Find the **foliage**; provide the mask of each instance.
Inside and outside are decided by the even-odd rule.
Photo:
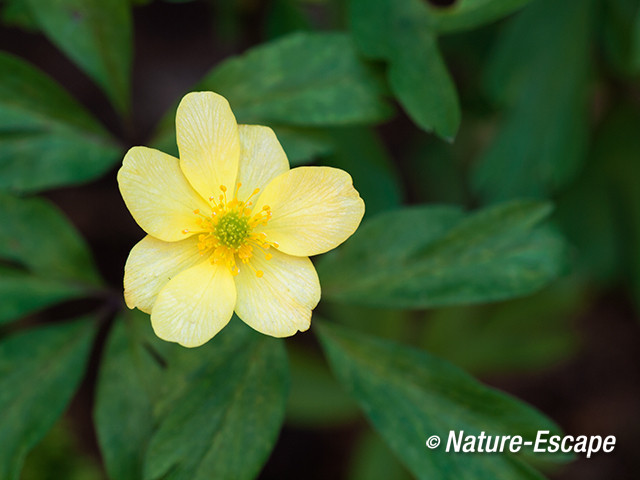
[[[43,0],[25,0],[30,13],[37,24],[51,40],[55,44],[104,89],[116,108],[122,112],[128,111],[130,102],[130,75],[132,55],[132,22],[129,0],[59,0],[54,2]]]
[[[40,327],[6,337],[0,342],[0,404],[5,419],[0,428],[0,437],[3,447],[0,457],[0,471],[2,478],[19,479],[20,468],[26,454],[50,429],[67,405],[83,375],[95,330],[91,321],[85,318],[70,323]]]
[[[9,38],[47,39],[73,70],[64,75],[23,48],[0,47],[0,100],[0,445],[0,479],[18,480],[24,459],[62,416],[79,389],[87,368],[96,381],[93,421],[107,477],[111,480],[250,479],[258,477],[275,447],[283,425],[319,429],[338,426],[356,431],[348,478],[543,479],[544,462],[536,455],[450,455],[425,449],[425,438],[453,430],[534,436],[537,429],[560,430],[538,410],[471,377],[540,371],[570,358],[580,346],[572,321],[602,295],[616,288],[640,305],[640,190],[637,82],[640,71],[640,3],[636,0],[460,0],[445,8],[427,0],[273,0],[261,11],[250,10],[259,2],[166,0],[167,12],[199,7],[214,14],[218,35],[209,45],[208,71],[187,89],[176,80],[164,105],[174,105],[157,122],[151,139],[138,139],[146,127],[135,125],[147,104],[133,96],[134,19],[146,17],[160,0],[6,0],[0,4],[0,21]],[[121,287],[96,267],[126,261],[105,256],[80,215],[57,197],[102,185],[114,193],[114,171],[132,140],[175,154],[174,107],[186,91],[211,89],[227,97],[240,123],[269,125],[276,132],[292,165],[313,162],[348,170],[368,209],[362,226],[343,246],[316,261],[324,295],[310,333],[286,340],[260,336],[237,319],[205,346],[190,351],[161,341],[151,331],[148,315],[125,309]],[[126,221],[103,205],[90,204],[90,216],[111,227]],[[68,78],[82,75],[95,84],[89,94]],[[362,429],[361,416],[369,420],[377,436]],[[259,28],[245,26],[246,18],[259,19]],[[566,456],[542,460],[565,463]]]
[[[522,432],[523,437],[530,438],[539,430],[559,431],[548,419],[517,401],[481,385],[465,373],[427,353],[341,329],[322,325],[320,337],[337,377],[357,400],[370,421],[396,454],[417,478],[426,479],[436,476],[448,479],[505,478],[540,478],[538,474],[508,456],[478,455],[455,456],[441,450],[425,456],[421,442],[436,432],[444,436],[451,430],[460,430],[477,435],[482,431],[490,435],[506,435],[513,431]]]
[[[507,106],[504,123],[490,146],[479,161],[474,171],[473,182],[480,195],[489,202],[525,196],[545,198],[574,178],[585,156],[589,120],[588,115],[587,90],[590,72],[590,40],[594,1],[570,0],[560,3],[548,0],[536,2],[506,28],[499,39],[487,70],[485,83],[488,94],[494,102]],[[549,75],[560,70],[562,75]],[[500,182],[505,176],[510,182]]]
[[[319,268],[325,296],[331,299],[371,306],[395,308],[420,308],[456,304],[480,303],[518,296],[535,291],[558,275],[563,264],[564,241],[549,229],[533,228],[550,213],[549,205],[533,202],[515,202],[489,208],[473,215],[466,215],[458,208],[449,206],[425,207],[386,212],[364,225],[344,246],[337,254],[325,257]]]
[[[120,149],[103,127],[81,106],[60,87],[45,75],[19,58],[0,52],[0,190],[15,192],[32,192],[59,186],[83,182],[100,176],[119,159]]]

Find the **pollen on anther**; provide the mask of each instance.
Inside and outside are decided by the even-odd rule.
[[[222,192],[226,192],[227,190],[226,186],[222,185],[220,185],[220,189]]]
[[[264,274],[264,272],[260,270],[258,270],[256,271],[256,275],[258,278],[262,278]]]
[[[193,213],[197,215],[198,213],[199,215],[200,211],[199,209],[195,209],[194,211],[193,209]]]

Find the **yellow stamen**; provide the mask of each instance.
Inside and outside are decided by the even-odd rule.
[[[267,261],[274,257],[266,251],[272,247],[277,247],[277,243],[268,241],[267,235],[263,232],[255,232],[255,227],[267,224],[272,215],[270,207],[265,205],[259,212],[252,212],[250,199],[260,192],[259,188],[255,189],[247,199],[243,201],[238,199],[238,192],[243,184],[237,182],[233,197],[229,202],[226,196],[227,189],[226,185],[220,185],[219,201],[216,203],[214,195],[208,198],[213,204],[211,213],[207,215],[202,214],[198,208],[192,212],[200,217],[196,220],[198,225],[204,232],[198,235],[198,249],[201,255],[209,254],[212,263],[226,266],[234,276],[239,273],[239,264],[245,265],[253,271],[259,279],[264,276],[264,272],[255,268],[251,263],[254,254],[259,251]],[[182,232],[188,234],[188,229]]]
[[[260,189],[258,188],[256,188],[247,199],[245,202],[247,204],[249,204],[249,200],[258,193],[259,193]]]

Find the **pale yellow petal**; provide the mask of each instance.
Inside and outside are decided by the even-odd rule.
[[[238,294],[236,313],[246,323],[259,332],[276,337],[286,337],[309,328],[312,310],[320,301],[320,284],[314,267],[308,257],[295,257],[276,251],[270,250],[274,257],[267,261],[262,253],[256,253],[250,260],[250,266],[263,272],[263,276],[259,278],[251,267],[245,264],[240,264],[240,272],[236,278]]]
[[[237,181],[242,184],[238,192],[238,199],[245,200],[257,187],[261,192],[273,178],[289,170],[289,163],[286,155],[275,134],[271,128],[257,125],[239,125],[239,132],[241,148],[238,175]]]
[[[364,214],[364,203],[353,186],[351,176],[343,170],[329,167],[298,167],[280,175],[269,183],[256,203],[254,211],[258,211],[267,204],[271,209],[272,217],[266,225],[258,229],[266,234],[269,241],[277,242],[280,250],[291,255],[308,256],[319,254],[335,248],[355,232]]]
[[[229,191],[233,191],[237,174],[240,150],[239,134],[236,120],[226,99],[212,92],[194,92],[186,95],[179,104],[176,116],[176,128],[177,142],[180,154],[180,165],[185,175],[193,187],[206,199],[220,195],[220,186],[224,185]]]
[[[207,261],[198,264],[182,272],[167,283],[158,296],[151,312],[151,322],[156,335],[165,340],[178,343],[186,347],[195,347],[204,344],[219,332],[229,321],[232,316],[236,300],[236,289],[232,275],[227,267],[214,265]]]
[[[161,289],[174,277],[181,272],[208,259],[199,253],[197,237],[193,236],[184,240],[176,242],[164,242],[151,236],[147,236],[134,246],[130,253],[125,266],[124,281],[124,295],[126,303],[129,308],[137,308],[147,313],[151,313],[153,305]]]
[[[185,239],[187,235],[182,231],[186,229],[191,233],[202,231],[196,222],[198,216],[193,213],[196,208],[204,212],[210,211],[210,206],[194,190],[183,175],[177,159],[160,151],[144,147],[133,147],[126,154],[117,177],[120,191],[127,207],[138,224],[149,234],[159,239],[171,242]]]

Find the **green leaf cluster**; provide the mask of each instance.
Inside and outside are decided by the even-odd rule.
[[[561,237],[550,229],[537,226],[551,212],[548,204],[532,202],[511,202],[468,215],[458,208],[449,206],[424,207],[385,212],[363,225],[341,250],[325,257],[318,267],[326,297],[338,301],[378,307],[397,308],[422,308],[447,305],[478,303],[505,299],[532,293],[548,283],[561,272],[566,247]]]
[[[108,170],[120,156],[120,147],[91,115],[58,85],[44,74],[22,60],[0,51],[0,191],[23,192],[32,192],[93,179]]]
[[[393,93],[413,120],[424,130],[433,131],[443,138],[451,140],[455,137],[461,121],[460,106],[455,86],[438,46],[438,38],[441,34],[471,28],[493,21],[518,9],[529,0],[470,0],[457,2],[454,8],[442,10],[419,0],[352,0],[350,4],[350,22],[354,38],[364,55],[388,62],[388,80]]]
[[[0,478],[17,479],[26,454],[45,435],[65,409],[83,376],[90,350],[92,337],[95,333],[94,323],[85,318],[71,323],[47,326],[16,334],[0,340],[0,406],[2,410],[3,420],[0,426],[0,437],[3,447],[0,453]]]
[[[24,0],[36,23],[55,45],[68,55],[72,60],[104,90],[119,111],[126,112],[130,107],[130,76],[132,56],[132,24],[129,0],[58,0],[54,2],[43,0]]]
[[[473,183],[480,196],[487,201],[498,201],[521,197],[546,198],[575,178],[585,157],[589,124],[587,96],[591,73],[590,42],[595,3],[589,0],[570,0],[559,3],[554,1],[542,0],[534,3],[505,28],[487,68],[485,83],[488,94],[495,103],[508,107],[502,126],[489,147],[478,161],[473,176]],[[551,76],[548,72],[563,72]],[[510,178],[509,182],[500,181],[506,177]]]
[[[179,347],[170,348],[153,338],[145,318],[127,319],[119,318],[107,343],[98,387],[95,414],[98,435],[110,477],[123,480],[171,478],[180,479],[199,479],[220,478],[248,479],[255,478],[271,452],[283,421],[289,382],[288,362],[282,341],[265,337],[254,332],[237,319],[201,350],[185,351]]]
[[[521,432],[526,437],[535,437],[535,433],[542,429],[559,432],[556,426],[538,412],[514,399],[480,384],[465,373],[449,364],[424,352],[390,342],[372,338],[336,327],[323,324],[319,331],[322,343],[334,371],[347,390],[353,395],[374,427],[409,470],[418,478],[471,479],[485,478],[514,479],[538,479],[542,477],[521,461],[508,455],[454,455],[441,450],[435,450],[426,455],[423,444],[428,437],[436,433],[445,438],[450,430],[462,430],[468,434],[507,435],[511,432]]]
[[[65,412],[85,376],[96,377],[93,419],[106,474],[110,480],[253,479],[261,473],[285,424],[300,428],[339,426],[362,430],[359,418],[365,417],[378,436],[360,431],[348,478],[543,479],[535,468],[569,458],[525,455],[454,455],[424,449],[427,437],[453,430],[534,437],[537,429],[560,430],[536,409],[469,376],[476,375],[538,371],[566,360],[580,348],[571,320],[588,306],[585,292],[621,287],[640,305],[640,227],[638,107],[631,101],[640,67],[640,6],[636,0],[459,0],[444,8],[424,0],[274,1],[264,11],[264,41],[214,65],[190,90],[213,90],[227,97],[239,122],[272,126],[293,165],[310,162],[347,169],[368,208],[363,225],[345,244],[316,261],[324,296],[310,334],[286,341],[261,336],[236,319],[208,344],[193,351],[159,341],[150,329],[148,315],[125,310],[120,286],[107,287],[86,241],[55,203],[55,190],[107,178],[107,183],[135,132],[132,97],[133,5],[144,15],[149,1],[107,0],[10,0],[0,4],[0,22],[44,36],[95,86],[109,112],[77,100],[45,72],[18,56],[0,51],[0,395],[0,479],[17,480],[26,456]],[[223,1],[211,6],[224,39],[242,34],[243,18],[253,2]],[[176,155],[174,120],[179,94],[147,143]],[[393,109],[396,100],[408,118]]]
[[[1,324],[63,301],[95,294],[100,286],[100,278],[96,272],[90,252],[78,233],[58,210],[48,202],[42,199],[19,199],[8,194],[0,193],[0,216],[3,220],[3,227],[0,231],[0,318]],[[43,232],[55,232],[54,236],[44,235]]]
[[[334,151],[329,136],[322,127],[375,124],[389,117],[392,111],[383,97],[384,85],[374,68],[360,60],[350,36],[340,33],[295,33],[250,50],[243,55],[223,62],[206,75],[192,90],[213,90],[228,99],[239,123],[270,125],[274,129],[292,164],[297,164]],[[163,149],[175,151],[175,133],[174,129],[175,109],[172,109],[165,118],[156,137],[156,144]]]

